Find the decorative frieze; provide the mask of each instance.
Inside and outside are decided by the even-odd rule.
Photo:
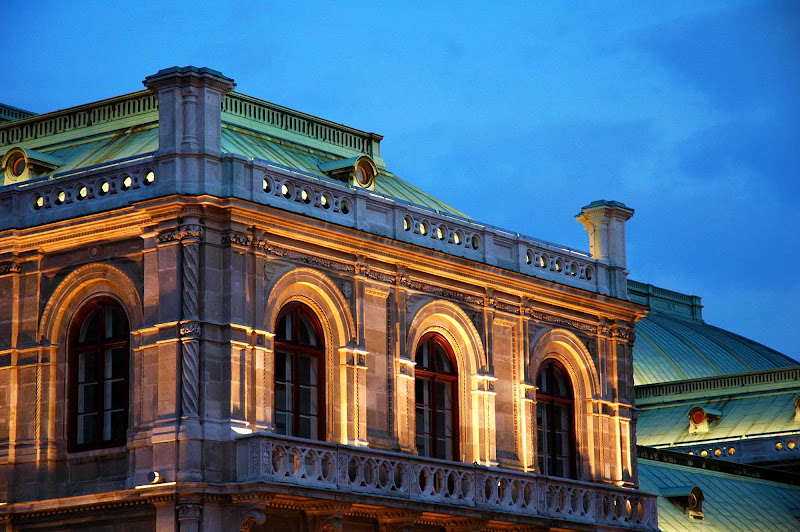
[[[470,294],[433,285],[410,279],[404,275],[401,278],[401,284],[411,289],[417,290],[441,297],[457,300],[476,305],[483,305],[485,301],[483,297]]]
[[[263,239],[258,239],[254,245],[258,249],[262,250],[269,254],[303,263],[321,267],[332,270],[352,274],[356,271],[354,265],[338,261],[323,258],[291,250],[269,243]]]
[[[233,231],[229,231],[231,232],[224,233],[221,238],[221,245],[227,245],[234,244],[245,247],[250,246],[252,239],[249,235],[239,232]]]
[[[537,320],[564,326],[593,333],[597,331],[597,326],[587,323],[571,319],[545,313],[532,308],[529,306],[524,306],[524,314],[529,317]]]

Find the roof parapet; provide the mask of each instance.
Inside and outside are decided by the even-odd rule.
[[[32,116],[36,116],[36,113],[13,107],[5,104],[0,104],[0,123],[5,123],[32,117]]]
[[[660,312],[681,318],[695,321],[703,322],[702,313],[703,306],[701,297],[681,293],[629,279],[627,283],[629,296],[631,301],[648,306],[652,312]]]

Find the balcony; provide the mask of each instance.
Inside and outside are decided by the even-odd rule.
[[[657,530],[656,495],[605,485],[551,478],[517,471],[423,458],[417,456],[299,439],[263,433],[244,437],[237,441],[237,482],[266,483],[296,493],[298,487],[317,493],[332,492],[339,499],[363,500],[365,495],[388,506],[416,503],[435,512],[457,514],[467,511],[491,512],[497,518],[503,514],[511,521],[547,519],[607,526],[625,530]]]

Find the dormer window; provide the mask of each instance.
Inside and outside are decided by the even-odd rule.
[[[63,162],[58,158],[31,150],[27,150],[20,147],[13,147],[6,152],[2,159],[2,166],[4,170],[5,183],[24,181],[44,175],[58,168]]]
[[[707,433],[709,430],[710,424],[720,418],[722,414],[719,410],[708,408],[704,408],[699,406],[695,406],[690,409],[688,414],[689,422],[689,434]]]
[[[328,176],[343,182],[362,188],[374,190],[375,178],[377,174],[377,166],[371,158],[363,154],[362,156],[328,162],[319,165],[319,169]]]
[[[703,520],[704,516],[702,507],[704,499],[703,491],[697,486],[679,486],[677,487],[664,488],[660,490],[662,496],[668,499],[669,501],[688,513],[689,518],[696,520]]]

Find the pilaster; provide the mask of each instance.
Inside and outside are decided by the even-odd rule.
[[[341,396],[340,417],[341,428],[338,432],[341,436],[341,443],[360,446],[368,446],[367,433],[367,399],[366,382],[367,368],[366,361],[367,351],[357,347],[351,343],[339,349],[340,363],[339,362],[340,380],[339,387]]]

